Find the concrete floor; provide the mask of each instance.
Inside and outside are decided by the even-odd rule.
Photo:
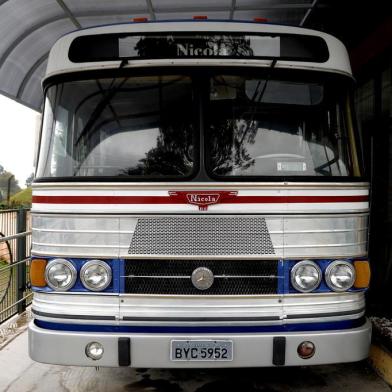
[[[157,370],[114,368],[102,368],[97,371],[93,368],[67,367],[41,364],[31,361],[27,353],[27,333],[23,332],[0,350],[0,392],[7,392],[97,392],[106,391],[115,392],[119,391],[138,392],[217,392],[221,391],[230,392],[300,392],[304,391],[341,392],[391,392],[390,388],[371,370],[365,362],[350,364],[297,368],[277,368],[214,370]]]

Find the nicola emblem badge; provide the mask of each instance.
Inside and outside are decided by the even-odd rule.
[[[225,202],[236,197],[238,192],[236,191],[173,191],[169,191],[170,197],[174,199],[173,202],[192,204],[198,206],[200,211],[206,211],[208,208],[208,206],[220,203]]]

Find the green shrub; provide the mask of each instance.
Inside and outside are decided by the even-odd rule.
[[[32,199],[32,191],[31,187],[29,187],[17,193],[10,198],[10,203],[9,207],[11,208],[24,207],[31,207]]]

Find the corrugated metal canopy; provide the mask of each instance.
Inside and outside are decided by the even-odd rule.
[[[306,21],[315,6],[322,7],[321,1],[311,0],[148,0],[0,0],[0,93],[36,110],[40,110],[42,102],[41,80],[45,71],[49,51],[54,42],[63,35],[74,30],[98,25],[129,22],[134,17],[146,17],[153,20],[191,19],[193,15],[207,15],[209,19],[220,19],[251,20],[255,17],[266,17],[270,23],[301,25]]]

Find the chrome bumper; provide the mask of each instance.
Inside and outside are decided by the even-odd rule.
[[[124,363],[124,348],[120,345],[124,340],[130,342],[130,349],[126,354],[130,367],[153,368],[201,368],[234,367],[268,367],[274,365],[273,357],[276,350],[274,343],[274,337],[285,337],[284,361],[279,365],[290,366],[300,366],[359,361],[367,357],[371,336],[371,323],[367,320],[362,326],[353,329],[301,332],[253,333],[186,333],[138,333],[82,332],[60,331],[40,328],[32,321],[29,326],[29,354],[32,359],[39,362],[64,365],[116,367]],[[174,339],[228,339],[233,341],[233,361],[227,362],[174,362],[170,360],[170,342]],[[100,342],[104,348],[104,355],[100,360],[94,361],[88,358],[85,353],[85,348],[88,343],[93,341]],[[309,359],[301,359],[297,353],[298,344],[306,340],[310,340],[316,345],[316,351],[313,357]]]

